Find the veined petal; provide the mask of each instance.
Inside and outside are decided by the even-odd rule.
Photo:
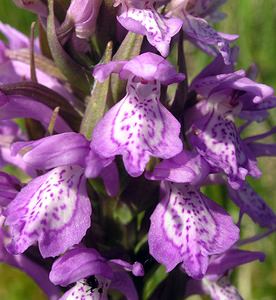
[[[255,222],[261,226],[271,228],[276,228],[276,215],[272,210],[266,203],[251,187],[248,183],[244,182],[242,186],[238,190],[234,190],[228,186],[229,193],[231,198],[234,202],[240,209],[242,213],[246,213]]]
[[[212,299],[213,300],[242,300],[242,298],[237,290],[233,285],[232,286],[228,277],[223,277],[218,280],[213,282],[214,281],[210,281],[207,279],[203,279],[202,283],[202,287],[206,294],[210,295]]]
[[[165,17],[161,15],[156,11],[151,3],[147,3],[143,6],[139,7],[131,7],[123,9],[122,13],[118,16],[118,20],[122,26],[128,30],[136,33],[141,34],[146,36],[149,43],[153,46],[160,52],[162,56],[167,56],[169,52],[169,49],[171,38],[178,33],[181,28],[182,24],[182,20],[173,17],[169,18]],[[148,0],[143,2],[149,2]]]
[[[82,246],[77,246],[74,248],[69,250],[62,256],[55,261],[52,267],[49,278],[56,285],[67,286],[82,279],[93,275],[100,276],[111,279],[113,275],[112,270],[108,263],[95,249],[91,248],[86,248]]]
[[[217,32],[210,26],[208,24],[204,19],[191,16],[192,15],[185,15],[183,21],[183,29],[186,34],[197,41],[201,42],[203,44],[211,45],[215,47],[219,51],[223,57],[226,64],[231,64],[230,56],[231,54],[230,46],[230,42],[238,38],[238,35],[227,35]]]
[[[88,155],[89,149],[89,143],[83,135],[77,133],[71,132],[66,133],[54,135],[40,139],[35,141],[25,142],[17,142],[12,145],[12,153],[16,154],[23,150],[26,150],[23,156],[23,160],[27,163],[39,169],[48,169],[59,166],[64,165],[78,165],[84,167],[85,165],[85,159]]]
[[[213,111],[194,123],[192,127],[191,139],[191,143],[195,146],[197,150],[211,166],[218,168],[228,176],[229,183],[232,187],[237,188],[244,181],[247,174],[254,176],[257,176],[257,167],[253,166],[247,155],[246,147],[241,140],[237,131],[235,124],[229,119],[218,113],[217,114],[214,109]]]
[[[239,229],[234,225],[230,216],[220,207],[215,203],[207,198],[192,186],[187,184],[177,184],[165,182],[162,201],[157,206],[151,217],[151,225],[148,238],[151,255],[160,263],[164,264],[169,272],[180,262],[188,275],[194,278],[199,279],[203,277],[206,272],[210,255],[222,253],[231,247],[239,239]]]
[[[5,213],[7,217],[6,224],[10,226],[12,240],[9,246],[9,251],[14,254],[22,253],[37,241],[39,245],[40,251],[43,257],[56,256],[64,252],[70,247],[80,242],[90,225],[91,205],[86,193],[85,181],[82,168],[77,166],[65,166],[58,167],[45,174],[33,180],[24,188],[19,192],[17,196],[9,205]]]
[[[127,90],[127,95],[107,112],[94,129],[91,147],[100,155],[107,158],[117,155],[122,155],[125,166],[129,174],[133,176],[138,176],[142,174],[147,163],[151,156],[163,158],[169,158],[177,154],[181,151],[183,146],[179,137],[180,129],[180,124],[166,108],[159,102],[160,90],[160,86],[157,82],[149,83],[144,83],[137,81],[134,76],[128,83]]]

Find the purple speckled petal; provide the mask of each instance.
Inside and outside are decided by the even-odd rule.
[[[59,166],[66,165],[78,165],[84,167],[85,165],[85,159],[88,155],[89,149],[89,143],[83,135],[77,133],[71,132],[55,135],[54,135],[40,139],[35,141],[25,142],[17,142],[12,145],[12,154],[16,154],[23,150],[23,160],[27,163],[38,169],[48,169]]]
[[[206,294],[210,295],[213,300],[241,300],[243,299],[240,295],[238,291],[230,282],[229,278],[227,277],[223,277],[216,281],[212,281],[205,279],[203,279],[202,284],[202,288]]]
[[[180,132],[180,124],[166,108],[159,103],[160,91],[160,84],[155,82],[143,84],[134,77],[128,81],[127,94],[121,101],[111,108],[99,122],[93,131],[92,148],[100,155],[107,158],[117,155],[122,155],[126,169],[131,176],[138,176],[142,174],[147,163],[151,156],[163,158],[169,158],[179,153],[182,149],[182,143],[178,136]]]
[[[163,161],[156,166],[153,172],[147,172],[145,175],[147,179],[154,180],[166,180],[179,183],[190,183],[194,185],[201,183],[205,178],[209,174],[210,170],[209,164],[205,161],[203,157],[196,153],[184,150],[179,154],[172,158]]]
[[[234,202],[240,209],[242,213],[245,213],[250,216],[252,220],[261,226],[271,228],[276,228],[276,215],[272,210],[258,194],[253,190],[249,184],[244,183],[238,190],[234,190],[229,187],[229,193],[231,198]]]
[[[223,115],[212,110],[209,114],[200,119],[193,124],[190,137],[191,139],[191,143],[195,146],[197,150],[211,166],[218,168],[228,176],[229,182],[233,188],[239,187],[245,179],[245,175],[249,174],[253,176],[257,176],[257,171],[256,166],[250,165],[247,154],[245,150],[245,146],[241,140],[235,125],[231,119],[226,117]]]
[[[150,1],[140,1],[139,5],[129,7],[121,10],[122,12],[117,18],[121,25],[128,30],[136,33],[141,34],[146,36],[149,43],[157,49],[161,54],[161,55],[166,57],[168,55],[171,38],[177,34],[181,28],[182,24],[182,20],[173,17],[169,18],[163,16],[158,13],[155,9]]]
[[[107,295],[107,289],[109,285],[109,283],[105,280],[100,280],[97,276],[97,279],[99,283],[99,287],[93,289],[87,284],[85,280],[80,281],[76,283],[76,285],[66,292],[59,300],[108,300]]]
[[[66,286],[72,283],[76,282],[93,275],[102,276],[106,278],[111,279],[113,275],[112,269],[109,265],[107,261],[94,249],[90,248],[86,248],[82,246],[78,246],[74,248],[69,250],[61,257],[56,260],[53,265],[50,274],[50,279],[53,283],[57,285]]]
[[[12,240],[9,246],[9,251],[14,254],[22,253],[37,241],[39,246],[40,251],[43,257],[56,256],[64,252],[70,247],[80,242],[90,225],[91,207],[90,201],[86,193],[85,181],[82,168],[77,166],[65,166],[63,167],[58,167],[45,174],[33,180],[19,192],[16,198],[10,203],[5,212],[7,217],[6,224],[10,226]]]
[[[183,25],[183,29],[185,33],[190,37],[204,44],[211,45],[217,48],[223,57],[226,64],[231,64],[230,55],[231,54],[230,47],[230,42],[238,38],[238,35],[227,35],[217,32],[210,26],[208,24],[204,19],[191,16],[192,15],[185,15]]]
[[[164,182],[163,199],[157,206],[151,217],[151,225],[148,236],[150,252],[155,259],[166,266],[167,271],[171,271],[177,264],[181,263],[188,275],[197,279],[202,278],[206,272],[210,255],[222,253],[231,247],[239,239],[239,229],[234,225],[230,216],[220,207],[215,203],[207,198],[193,187],[187,184],[165,183]]]

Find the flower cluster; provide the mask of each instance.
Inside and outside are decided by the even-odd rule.
[[[230,45],[238,36],[215,31],[210,24],[221,19],[224,15],[217,10],[224,1],[216,0],[102,0],[72,0],[68,8],[51,0],[15,1],[16,5],[37,13],[39,22],[39,39],[29,38],[8,25],[0,23],[0,30],[8,42],[0,42],[0,166],[14,165],[15,174],[0,172],[0,260],[24,271],[38,283],[50,299],[111,300],[115,289],[129,300],[142,299],[146,285],[160,264],[166,267],[166,278],[159,286],[163,285],[170,291],[170,276],[177,276],[182,287],[175,299],[195,294],[208,294],[213,299],[241,299],[238,290],[230,283],[229,272],[238,266],[256,260],[264,261],[264,253],[241,250],[240,246],[268,235],[276,230],[276,214],[246,181],[249,176],[259,179],[258,156],[276,156],[276,144],[263,144],[262,139],[275,133],[275,128],[258,135],[245,137],[245,130],[251,123],[264,121],[276,104],[274,90],[267,85],[256,82],[252,72],[235,69],[238,49]],[[183,47],[185,41],[191,42],[205,52],[213,56],[213,61],[207,66],[188,84]],[[226,187],[230,199],[238,206],[240,217],[236,224],[230,214],[220,205],[204,193],[204,187],[215,184]],[[268,229],[262,235],[240,241],[243,214],[247,214],[255,223]],[[178,44],[178,66],[170,64],[174,54],[169,50]],[[155,299],[153,289],[150,294],[147,299]]]

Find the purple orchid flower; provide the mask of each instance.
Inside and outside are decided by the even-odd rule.
[[[198,189],[188,184],[183,184],[167,182],[161,183],[161,190],[162,200],[157,206],[151,217],[151,224],[148,237],[149,246],[151,255],[160,263],[164,264],[168,272],[172,270],[177,264],[181,263],[187,274],[195,279],[199,279],[203,277],[207,270],[210,255],[222,253],[229,249],[239,238],[239,229],[234,224],[230,216],[220,207],[215,203],[200,193]]]
[[[60,300],[72,299],[82,299],[107,300],[108,289],[114,289],[119,291],[125,295],[126,299],[131,300],[138,300],[137,292],[131,279],[125,270],[130,271],[137,276],[143,276],[143,267],[137,261],[133,266],[130,264],[121,260],[111,260],[109,261],[104,258],[94,249],[90,249],[80,246],[66,252],[63,256],[56,260],[53,265],[50,274],[50,280],[56,285],[67,286],[76,282],[76,285],[65,293]]]
[[[189,133],[190,142],[195,148],[213,168],[217,168],[218,170],[223,172],[227,175],[229,184],[234,188],[238,188],[245,179],[246,175],[250,175],[258,178],[261,174],[254,157],[250,152],[247,146],[241,139],[233,121],[233,108],[228,106],[223,103],[218,103],[224,99],[221,94],[216,94],[209,98],[209,101],[213,101],[214,105],[209,107],[208,101],[202,101],[193,109],[193,117],[197,120],[191,121],[190,134]],[[240,107],[235,107],[236,111]]]
[[[154,6],[157,1],[153,0],[120,0],[115,2],[115,5],[123,4],[118,17],[117,18],[120,24],[129,31],[144,35],[146,36],[149,43],[153,46],[160,52],[162,56],[166,57],[169,53],[169,49],[171,38],[177,34],[181,28],[183,22],[179,19],[174,17],[167,17],[163,16],[157,12]]]
[[[236,249],[231,249],[221,255],[214,256],[210,259],[210,263],[205,276],[201,281],[191,279],[187,284],[187,289],[186,296],[197,294],[206,294],[211,296],[212,300],[243,300],[236,288],[231,284],[228,276],[227,276],[230,270],[238,266],[257,260],[264,261],[265,255],[261,252],[254,252]]]
[[[72,24],[75,28],[75,32],[77,37],[83,39],[87,39],[91,37],[95,30],[97,18],[102,1],[103,0],[73,0],[70,5],[67,11],[65,20],[62,26],[66,27]]]
[[[151,53],[145,53],[134,58],[128,62],[124,61],[113,62],[106,64],[97,66],[94,71],[94,75],[98,81],[102,81],[113,72],[118,73],[121,79],[128,79],[126,96],[108,111],[103,118],[99,121],[94,130],[91,146],[100,156],[108,158],[117,155],[122,155],[126,169],[131,176],[138,176],[142,174],[151,155],[152,156],[163,158],[170,158],[181,152],[183,146],[179,137],[180,129],[180,124],[173,116],[159,101],[161,84],[169,84],[182,81],[185,75],[177,73],[171,65],[166,60],[159,56]]]
[[[235,72],[231,72],[231,68],[226,68],[220,63],[221,58],[216,58],[215,61],[204,70],[192,83],[190,89],[195,91],[206,99],[201,101],[192,109],[193,113],[189,112],[186,115],[192,115],[189,120],[190,128],[190,142],[212,167],[216,167],[221,171],[225,172],[228,177],[230,185],[234,188],[238,188],[245,179],[246,175],[250,175],[254,177],[259,177],[261,173],[257,166],[256,158],[245,142],[241,140],[239,133],[234,123],[234,117],[242,114],[244,102],[252,107],[259,106],[269,107],[273,105],[271,99],[274,91],[271,87],[257,83],[248,78],[243,70]],[[226,73],[220,75],[218,66]],[[267,100],[271,103],[266,105]],[[217,66],[214,62],[219,62]]]
[[[48,137],[32,142],[19,142],[14,144],[13,149],[14,153],[21,151],[29,151],[23,155],[23,160],[34,167],[41,170],[45,169],[50,171],[34,179],[23,188],[12,202],[7,207],[5,214],[7,216],[6,223],[10,228],[12,240],[8,248],[11,253],[15,254],[24,252],[26,249],[37,241],[43,257],[56,256],[62,253],[72,246],[79,243],[90,226],[91,206],[86,190],[86,179],[84,175],[86,164],[85,160],[89,153],[89,143],[82,135],[75,133],[64,133],[64,134]],[[115,176],[115,180],[110,180],[106,182],[114,185],[118,184],[117,173],[109,174],[110,177]],[[116,188],[112,187],[107,190],[116,191]],[[100,170],[98,166],[103,164],[96,164],[96,168]]]
[[[167,15],[173,15],[177,16],[183,20],[183,30],[189,40],[201,49],[212,56],[216,56],[219,52],[222,56],[226,64],[231,64],[230,55],[231,52],[230,47],[230,43],[238,38],[238,35],[234,35],[218,32],[211,27],[208,23],[203,17],[205,17],[209,14],[213,14],[220,4],[216,3],[212,3],[215,1],[197,1],[177,0],[172,2],[171,7],[171,12]]]

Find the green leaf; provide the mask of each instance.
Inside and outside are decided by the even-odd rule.
[[[80,132],[85,135],[87,139],[91,139],[92,132],[96,124],[103,115],[107,104],[107,99],[109,95],[110,77],[102,83],[95,81],[91,94],[88,98],[88,102],[87,106],[81,125]],[[106,47],[105,53],[102,59],[101,63],[107,63],[111,60],[112,54],[112,49],[113,47],[112,42],[109,42]]]
[[[92,75],[82,66],[77,63],[73,60],[71,58],[63,48],[60,43],[57,37],[55,25],[54,4],[54,0],[49,0],[49,14],[47,22],[47,34],[49,45],[53,59],[58,67],[68,80],[71,85],[75,90],[83,93],[87,95],[89,94],[92,80]]]
[[[143,40],[143,36],[130,32],[128,32],[128,33],[117,51],[113,57],[112,61],[121,60],[129,60],[136,56],[140,54],[142,44]],[[120,79],[118,75],[112,75],[111,78],[111,86],[112,96],[115,103],[119,101],[124,91],[126,86],[126,82],[125,82]]]

